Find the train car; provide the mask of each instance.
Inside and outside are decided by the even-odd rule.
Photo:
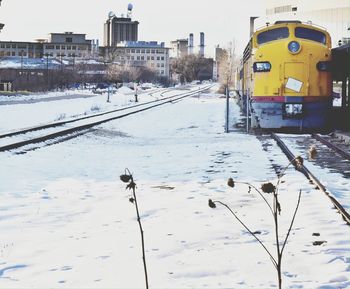
[[[331,39],[329,34],[325,29],[298,21],[278,21],[273,24],[257,30],[252,36],[244,52],[241,70],[239,70],[241,90],[245,108],[250,114],[252,127],[259,127],[269,129],[293,128],[299,130],[324,130],[328,126],[330,111],[332,104],[331,48]]]

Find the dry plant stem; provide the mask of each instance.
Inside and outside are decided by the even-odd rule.
[[[277,205],[278,207],[277,189],[274,193],[274,199],[273,208],[274,212],[275,232],[276,243],[277,259],[277,268],[276,266],[278,277],[278,288],[281,289],[282,280],[281,271],[281,261],[282,255],[280,251],[279,237],[278,222],[278,212]]]
[[[273,210],[270,204],[269,203],[260,191],[261,190],[259,190],[254,186],[249,183],[245,182],[237,182],[235,183],[239,183],[247,185],[253,188],[262,198],[269,208],[273,216],[273,213],[274,215]]]
[[[281,250],[281,257],[282,255],[282,254],[286,245],[288,239],[292,228],[294,223],[297,212],[299,208],[301,196],[301,190],[300,190],[298,198],[297,204],[292,220],[289,228],[285,239]]]
[[[275,259],[271,254],[266,247],[258,237],[256,237],[254,233],[241,221],[237,215],[233,212],[229,206],[224,203],[220,201],[213,201],[213,203],[218,203],[227,208],[231,213],[239,222],[251,235],[255,238],[264,249],[270,257],[272,262],[276,269],[277,269],[277,263]]]
[[[136,211],[137,215],[137,219],[139,226],[141,236],[142,248],[143,259],[144,271],[145,275],[146,289],[150,288],[149,287],[148,282],[148,278],[146,262],[145,254],[144,235],[144,234],[140,217],[137,200],[135,189],[135,187],[133,187],[132,192],[133,190],[133,194]],[[131,182],[134,182],[133,179],[132,175],[128,169],[127,170],[128,172],[131,177]]]

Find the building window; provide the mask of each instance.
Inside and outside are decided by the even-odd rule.
[[[130,49],[126,49],[126,53],[130,53]]]
[[[12,44],[12,48],[16,48],[16,44]]]
[[[135,49],[131,49],[131,53],[135,53]]]
[[[161,60],[164,60],[165,59],[163,55],[161,58]]]
[[[6,44],[6,48],[11,48],[11,45],[10,44]]]
[[[72,46],[72,50],[76,50],[76,46]]]
[[[5,44],[1,44],[1,48],[5,48]]]
[[[136,53],[140,53],[140,49],[136,49]]]
[[[154,56],[151,56],[151,60],[154,60]]]
[[[141,52],[143,55],[145,53],[145,49],[142,49]]]
[[[137,60],[140,60],[140,56],[137,56]]]
[[[154,54],[155,52],[154,48],[153,50],[152,48],[151,53]]]
[[[72,37],[66,37],[66,43],[72,43],[73,41],[72,42]]]
[[[62,45],[61,48],[63,50],[67,49],[66,48],[66,46]]]
[[[59,50],[60,49],[60,45],[56,45],[56,50]]]
[[[67,46],[67,50],[71,50],[71,46]]]
[[[150,49],[148,49],[147,48],[146,53],[150,53]]]
[[[147,60],[150,60],[150,56],[147,56]]]
[[[12,56],[16,56],[16,54],[13,50],[12,55]]]
[[[160,59],[160,57],[158,55],[157,58],[158,62]]]
[[[161,67],[164,67],[164,63],[161,63]]]

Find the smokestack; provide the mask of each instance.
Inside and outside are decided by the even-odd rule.
[[[254,33],[254,20],[259,17],[250,17],[250,38]]]
[[[193,54],[194,42],[194,37],[193,33],[190,33],[188,43],[188,54]]]
[[[199,53],[201,57],[204,57],[205,41],[205,35],[202,31],[200,34],[200,51]]]

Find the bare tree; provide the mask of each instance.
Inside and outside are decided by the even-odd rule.
[[[181,80],[188,82],[198,79],[199,74],[201,70],[203,70],[208,69],[208,68],[210,64],[207,58],[202,57],[198,54],[190,54],[177,59],[172,63],[171,67],[172,71],[179,75]]]
[[[137,67],[132,66],[130,63],[121,64],[117,63],[112,63],[108,65],[107,73],[107,77],[109,81],[116,82],[128,82],[135,81],[139,80],[139,78],[141,74],[141,69]]]
[[[219,77],[219,82],[223,88],[227,88],[233,86],[234,86],[234,74],[236,69],[238,65],[238,61],[236,55],[236,46],[235,41],[233,41],[229,43],[227,48],[223,49],[223,51],[220,55],[217,60],[218,71]]]

